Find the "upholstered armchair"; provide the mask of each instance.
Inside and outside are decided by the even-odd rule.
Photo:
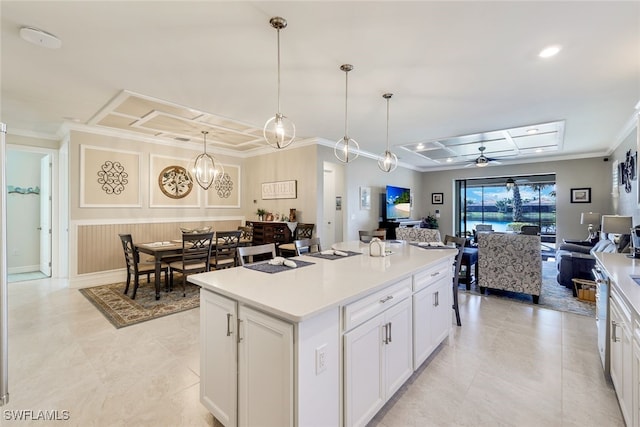
[[[621,235],[617,244],[612,240],[615,237],[612,235],[601,239],[593,246],[589,246],[583,243],[569,242],[562,243],[556,252],[555,256],[556,260],[556,266],[558,271],[557,280],[559,284],[573,290],[574,296],[577,296],[575,287],[572,279],[582,279],[593,280],[592,270],[596,264],[594,253],[598,252],[613,253],[618,252],[628,244],[628,235]]]
[[[421,242],[442,242],[439,230],[435,229],[431,229],[414,227],[400,227],[396,229],[396,238],[400,240],[412,241]]]
[[[478,285],[482,294],[487,288],[504,290],[532,295],[534,305],[538,303],[542,285],[542,265],[540,236],[510,233],[478,233]]]

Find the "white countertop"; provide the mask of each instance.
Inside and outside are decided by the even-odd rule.
[[[422,249],[404,242],[386,244],[394,253],[385,257],[369,257],[368,252],[368,245],[357,241],[339,243],[332,246],[336,249],[355,251],[363,254],[335,260],[331,260],[303,255],[298,258],[315,264],[272,274],[239,267],[187,276],[188,280],[206,289],[263,310],[293,322],[300,322],[324,311],[353,301],[421,270],[429,265],[454,257],[457,252],[453,249]]]
[[[626,254],[614,253],[605,253],[597,252],[595,256],[604,268],[607,274],[630,304],[637,313],[640,313],[640,286],[632,278],[631,276],[640,277],[640,259],[627,258]]]

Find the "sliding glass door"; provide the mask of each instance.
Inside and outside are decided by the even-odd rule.
[[[485,178],[462,180],[456,181],[457,204],[456,225],[456,232],[460,235],[470,235],[475,228],[477,224],[490,224],[494,231],[520,231],[522,225],[539,225],[543,241],[555,242],[556,208],[556,197],[555,174],[541,175]],[[510,186],[506,186],[509,179]]]

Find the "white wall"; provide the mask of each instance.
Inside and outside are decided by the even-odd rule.
[[[354,161],[345,165],[344,170],[345,195],[342,201],[345,240],[358,240],[358,230],[371,230],[377,228],[381,216],[379,196],[385,192],[386,185],[393,185],[410,188],[414,197],[414,205],[411,217],[419,219],[426,215],[424,204],[418,200],[423,193],[423,181],[421,177],[423,173],[399,167],[391,173],[386,173],[380,170],[376,160],[360,156]],[[339,162],[334,155],[333,148],[318,145],[318,168],[322,170],[322,162]],[[360,210],[359,195],[361,186],[371,187],[372,193],[371,210]]]

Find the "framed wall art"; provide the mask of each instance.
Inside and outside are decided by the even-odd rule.
[[[141,153],[86,145],[80,145],[80,207],[141,207],[141,182],[140,178],[141,164]]]
[[[360,209],[363,210],[370,210],[371,208],[371,187],[360,187]]]
[[[442,204],[444,203],[443,198],[443,193],[432,193],[432,204]]]
[[[149,180],[149,206],[152,208],[161,208],[174,207],[187,208],[200,207],[200,188],[190,172],[189,159],[155,155],[150,155]]]
[[[239,208],[241,195],[241,169],[239,165],[223,164],[224,172],[222,177],[216,179],[210,188],[206,192],[206,207],[211,208]]]
[[[287,181],[283,181],[271,182],[263,183],[261,187],[261,194],[263,200],[275,199],[293,199],[297,198],[297,180],[289,180]]]
[[[591,188],[571,188],[571,203],[591,203]]]

